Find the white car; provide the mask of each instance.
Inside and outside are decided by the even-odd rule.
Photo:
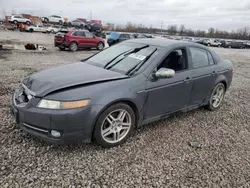
[[[43,19],[45,20],[43,21],[47,22],[56,23],[63,24],[64,20],[61,16],[53,15],[50,16]]]
[[[10,23],[18,24],[19,23],[25,23],[29,25],[30,23],[31,25],[31,20],[23,17],[22,15],[12,15],[9,20]]]
[[[52,26],[54,27],[49,27],[46,29],[46,33],[56,33],[61,30],[60,29],[59,27]]]
[[[207,42],[207,46],[213,46],[220,47],[221,46],[221,42],[219,40],[215,39],[211,39],[207,40],[206,44]]]
[[[46,30],[47,28],[43,26],[39,25],[32,25],[30,26],[26,26],[25,30],[31,32],[46,32]]]

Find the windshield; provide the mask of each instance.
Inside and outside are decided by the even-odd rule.
[[[108,69],[119,72],[124,74],[139,63],[146,59],[146,57],[150,55],[154,52],[154,57],[158,53],[155,46],[146,46],[148,47],[142,49],[137,52],[133,53],[129,53],[129,52],[135,50],[133,49],[144,47],[145,45],[146,44],[130,43],[120,43],[105,50],[97,54],[86,61],[87,63],[91,64],[105,68],[106,65],[110,63],[110,64],[107,68]]]

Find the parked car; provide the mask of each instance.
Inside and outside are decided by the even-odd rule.
[[[249,49],[250,47],[250,42],[243,42],[243,43],[245,47],[245,48]]]
[[[245,44],[244,46],[243,42],[232,42],[228,43],[223,47],[228,48],[236,48],[241,49],[245,48]]]
[[[201,44],[206,46],[207,44],[208,39],[202,39],[204,38],[197,40],[196,39],[195,43]]]
[[[111,46],[119,42],[119,38],[120,34],[116,32],[110,32],[109,35],[107,42],[109,45],[110,46]]]
[[[43,21],[47,23],[49,22],[53,23],[57,23],[61,25],[62,23],[63,25],[64,20],[61,16],[53,15],[47,17],[43,17]]]
[[[0,25],[2,25],[5,21],[5,19],[1,19],[0,17]]]
[[[101,32],[103,29],[101,25],[96,23],[88,23],[85,27],[91,32]]]
[[[135,127],[166,118],[172,114],[180,111],[185,112],[203,106],[210,110],[218,110],[222,104],[225,94],[232,82],[232,65],[230,61],[221,59],[217,54],[207,47],[193,43],[163,39],[135,39],[123,42],[102,51],[80,62],[59,66],[36,73],[26,78],[14,93],[11,105],[11,111],[15,120],[24,131],[51,143],[60,143],[64,144],[79,141],[89,142],[92,140],[103,147],[112,147],[124,143],[134,130]]]
[[[73,20],[73,21],[68,23],[69,26],[79,28],[84,28],[86,24],[84,22],[80,20]]]
[[[12,15],[9,20],[10,23],[18,24],[19,23],[24,23],[28,25],[32,24],[31,23],[31,20],[23,17],[22,15]]]
[[[26,31],[31,32],[46,32],[46,30],[47,28],[41,25],[29,25],[31,26],[26,26],[25,29]]]
[[[114,44],[125,41],[125,40],[134,39],[134,36],[131,34],[123,33],[117,34],[114,32],[112,32],[109,36],[109,37],[107,41],[107,42],[109,45],[110,46],[114,45]]]
[[[60,31],[62,29],[60,27],[56,26],[50,26],[52,27],[48,27],[46,30],[46,33],[56,33]]]
[[[65,50],[63,49],[68,48],[72,51],[75,51],[79,49],[80,48],[97,48],[98,50],[102,50],[105,46],[105,42],[102,38],[98,37],[97,37],[88,31],[86,30],[78,30],[74,31],[70,31],[65,34],[58,33],[56,36],[55,34],[54,45],[57,47],[61,50]]]
[[[221,47],[221,45],[222,45],[220,41],[216,39],[210,39],[205,42],[207,42],[207,46]]]

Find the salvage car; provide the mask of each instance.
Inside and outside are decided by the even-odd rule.
[[[46,29],[45,33],[52,33],[53,34],[58,32],[62,29],[61,28],[60,26],[51,26],[47,28]]]
[[[51,143],[63,144],[80,141],[88,142],[93,141],[103,147],[112,147],[124,143],[134,130],[138,126],[164,119],[176,112],[185,112],[203,106],[212,111],[220,109],[226,92],[231,84],[233,71],[231,62],[220,58],[217,54],[207,47],[198,44],[180,41],[164,39],[134,39],[117,44],[79,62],[55,67],[34,74],[24,79],[19,88],[14,92],[11,105],[11,111],[15,120],[22,130]]]
[[[110,46],[111,46],[120,42],[122,42],[126,40],[133,39],[134,39],[134,36],[132,34],[122,33],[111,32],[107,41],[107,42],[109,45]]]
[[[210,39],[206,41],[206,45],[208,46],[221,47],[221,45],[222,45],[220,41],[216,39]]]
[[[55,35],[54,42],[54,46],[59,48],[60,50],[64,50],[69,47],[70,51],[76,51],[81,48],[95,48],[99,50],[102,50],[105,46],[105,42],[103,38],[97,37],[88,31],[86,30],[76,30],[74,31],[68,31],[67,33],[63,33],[59,32],[59,33]]]
[[[72,27],[80,28],[84,28],[86,24],[82,21],[80,20],[73,20],[73,21],[68,23],[69,26]]]
[[[63,24],[64,20],[61,16],[56,15],[52,15],[47,17],[42,17],[42,21],[46,23],[57,23],[61,25]]]
[[[31,26],[26,26],[25,29],[26,31],[31,32],[46,32],[46,30],[47,28],[41,25],[29,25]]]
[[[20,23],[24,23],[28,25],[32,24],[31,23],[31,20],[26,18],[21,15],[12,15],[8,21],[10,22],[8,23],[12,23],[16,24]]]
[[[234,48],[241,49],[246,48],[245,44],[243,42],[239,42],[233,41],[235,42],[231,42],[224,45],[226,46],[223,47],[228,48]]]

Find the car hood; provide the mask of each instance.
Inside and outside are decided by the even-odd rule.
[[[108,70],[82,62],[79,62],[52,68],[36,73],[25,79],[24,78],[23,84],[30,90],[35,93],[36,97],[43,97],[50,93],[58,90],[76,86],[88,84],[92,84],[109,81],[120,79],[128,78],[129,77],[120,73]]]

